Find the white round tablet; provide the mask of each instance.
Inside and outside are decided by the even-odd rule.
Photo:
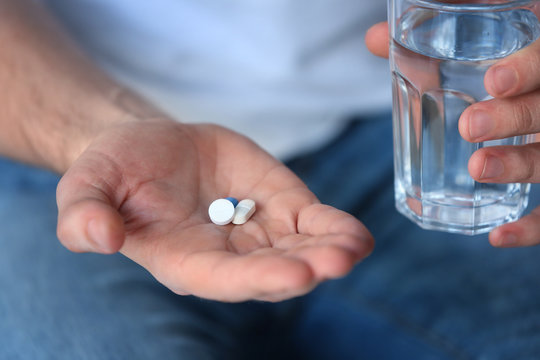
[[[226,199],[217,199],[211,203],[208,210],[209,216],[212,222],[217,225],[226,225],[230,223],[233,219],[235,214],[235,208],[234,204],[230,201]]]

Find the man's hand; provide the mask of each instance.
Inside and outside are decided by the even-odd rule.
[[[323,280],[339,277],[349,272],[354,264],[369,254],[373,245],[371,235],[358,220],[342,211],[320,204],[316,198],[293,173],[246,138],[218,126],[181,124],[164,120],[124,123],[111,128],[99,135],[66,172],[59,185],[57,195],[59,210],[58,237],[69,250],[108,253],[120,251],[150,271],[158,280],[178,294],[192,294],[207,298],[229,301],[253,299],[277,301],[306,293]],[[257,212],[245,225],[218,226],[210,222],[207,212],[208,206],[214,199],[228,196],[254,199],[257,205]]]
[[[528,47],[498,62],[488,70],[484,79],[486,89],[494,99],[477,103],[471,106],[462,114],[459,124],[459,129],[463,138],[471,142],[479,142],[521,135],[540,133],[540,41],[537,41]],[[479,182],[496,183],[540,183],[540,143],[536,142],[525,146],[507,146],[485,147],[474,153],[469,162],[469,171],[472,177]],[[501,226],[490,234],[490,241],[495,246],[523,246],[540,244],[540,206],[518,221]]]
[[[480,142],[520,135],[535,134],[540,132],[540,41],[537,41],[528,47],[510,56],[499,61],[488,70],[484,80],[486,89],[495,99],[479,102],[466,109],[460,118],[459,125],[460,133],[465,140],[472,142]],[[530,183],[540,183],[540,143],[536,142],[525,146],[496,146],[482,148],[474,153],[469,162],[469,172],[476,181],[491,183],[509,183],[513,182]],[[489,238],[492,245],[503,247],[526,246],[540,244],[540,206],[518,221],[500,226],[491,232]],[[371,52],[382,57],[388,57],[389,32],[387,23],[378,23],[366,33],[366,44]]]
[[[371,250],[373,243],[369,232],[352,216],[321,204],[299,179],[284,166],[244,137],[216,126],[184,125],[169,120],[155,108],[107,76],[80,51],[62,28],[40,3],[30,0],[0,0],[0,44],[9,51],[0,52],[0,83],[8,90],[0,98],[0,154],[64,173],[57,192],[59,210],[58,235],[65,246],[74,251],[91,251],[105,253],[120,251],[149,270],[156,278],[175,292],[228,301],[239,301],[249,299],[279,300],[306,293],[323,280],[344,275]],[[258,210],[249,222],[240,226],[216,226],[209,221],[207,210],[212,200],[227,196],[255,199]]]

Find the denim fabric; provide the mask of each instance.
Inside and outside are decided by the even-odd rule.
[[[146,271],[121,255],[73,254],[63,248],[56,239],[55,175],[4,160],[0,161],[0,359],[314,359],[536,359],[540,357],[540,247],[517,249],[494,249],[487,242],[487,236],[468,237],[422,230],[395,211],[393,201],[391,125],[388,117],[354,122],[339,138],[315,152],[286,162],[323,201],[353,213],[365,223],[376,237],[375,252],[343,279],[326,282],[306,296],[276,304],[253,302],[226,304],[175,295],[155,281]],[[540,204],[540,193],[534,185],[531,204]]]
[[[175,295],[154,280],[145,270],[121,255],[75,254],[63,248],[56,238],[56,220],[55,189],[58,179],[55,175],[0,159],[0,360],[30,360],[187,359],[231,359],[252,358],[253,351],[260,351],[271,337],[263,334],[267,331],[283,334],[286,329],[292,328],[284,314],[282,321],[274,321],[272,304],[253,302],[242,304],[226,304]],[[277,347],[271,347],[272,353],[281,352]]]
[[[318,152],[288,162],[322,201],[355,214],[374,234],[377,243],[373,254],[344,279],[323,284],[307,297],[303,315],[298,322],[299,346],[314,358],[411,359],[540,359],[540,247],[513,249],[497,249],[489,246],[487,234],[473,237],[423,230],[398,213],[394,208],[391,122],[389,116],[384,119],[354,123],[339,139]],[[529,208],[540,204],[540,188],[534,184]],[[420,342],[426,346],[410,348],[395,333],[408,334],[410,343]],[[428,351],[426,347],[439,349],[439,355]]]

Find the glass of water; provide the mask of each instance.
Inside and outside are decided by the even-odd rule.
[[[466,141],[459,135],[458,122],[461,114],[470,104],[491,99],[484,87],[484,75],[492,64],[536,41],[540,35],[540,22],[534,11],[540,5],[538,0],[499,1],[482,1],[388,0],[391,44],[390,57],[393,86],[393,116],[396,206],[401,213],[424,228],[472,235],[486,232],[504,223],[517,220],[527,206],[530,185],[518,183],[504,184],[478,183],[468,174],[468,160],[475,151],[482,147],[500,145],[521,145],[532,141],[533,136],[521,136],[474,144]]]

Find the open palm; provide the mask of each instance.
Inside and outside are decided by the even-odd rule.
[[[220,127],[209,125],[187,125],[164,120],[123,124],[108,130],[97,137],[65,174],[58,187],[57,197],[59,210],[58,235],[63,244],[71,250],[112,253],[118,250],[150,271],[156,279],[178,294],[192,294],[207,298],[228,301],[255,299],[277,301],[306,293],[323,280],[342,276],[370,252],[373,244],[370,234],[360,222],[346,213],[319,203],[317,199],[297,177],[282,164],[244,137]],[[209,221],[207,208],[214,199],[229,196],[254,199],[257,205],[257,212],[245,225],[217,226]]]

